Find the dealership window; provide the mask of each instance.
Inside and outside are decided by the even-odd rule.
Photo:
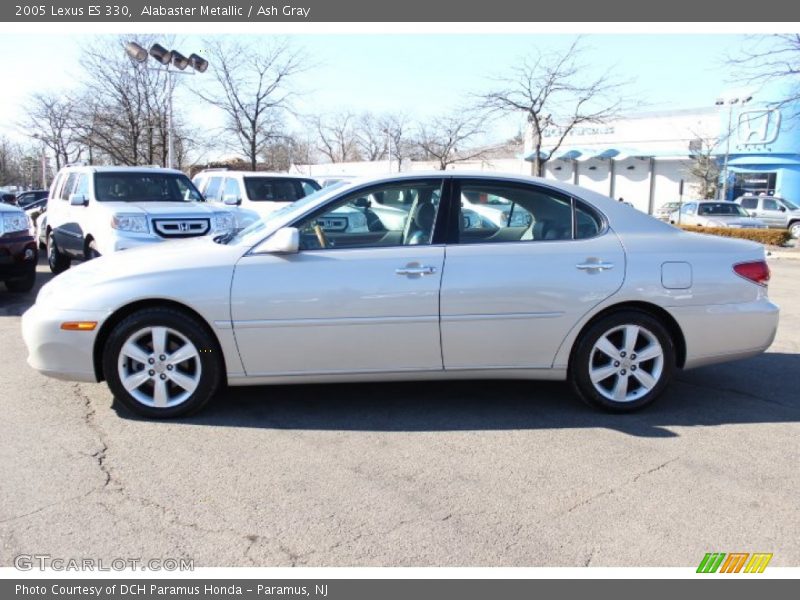
[[[773,172],[745,172],[741,173],[736,173],[734,177],[733,196],[735,198],[746,195],[772,195],[775,193],[777,173]]]

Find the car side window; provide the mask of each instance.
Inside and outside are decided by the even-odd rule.
[[[222,184],[223,179],[220,177],[211,177],[205,189],[204,196],[206,200],[214,202],[219,201],[219,194]]]
[[[442,181],[437,179],[412,182],[392,183],[352,193],[327,206],[321,211],[303,219],[293,225],[300,230],[300,250],[382,247],[430,244],[440,203]],[[386,197],[399,197],[404,199],[402,206],[382,202]]]
[[[87,174],[81,174],[78,178],[74,191],[71,193],[82,195],[88,199],[89,197],[89,178]]]
[[[234,196],[237,198],[241,199],[241,192],[239,184],[237,180],[233,178],[226,178],[224,186],[223,199],[227,196]]]
[[[696,213],[697,205],[693,203],[689,203],[684,206],[683,210],[684,214],[690,215],[694,215]]]
[[[538,242],[560,240],[585,239],[598,235],[602,228],[602,220],[593,210],[567,196],[542,188],[526,185],[498,183],[486,183],[465,181],[460,185],[459,243]]]
[[[75,186],[75,183],[78,177],[78,174],[73,172],[69,174],[63,186],[60,198],[63,200],[68,201],[71,193]]]
[[[303,192],[303,197],[307,196],[314,193],[320,189],[319,185],[315,185],[308,181],[302,179],[301,185]]]
[[[743,208],[750,209],[755,209],[757,208],[758,200],[755,198],[747,198],[742,200],[741,205]]]
[[[763,210],[777,211],[780,209],[776,200],[770,199],[763,199]]]

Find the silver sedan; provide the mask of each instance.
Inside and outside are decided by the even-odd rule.
[[[722,201],[693,201],[682,204],[680,211],[673,212],[670,217],[670,223],[703,227],[767,229],[767,224],[760,220],[752,217],[740,206],[732,202]]]
[[[491,378],[518,380],[535,395],[531,380],[568,380],[577,395],[592,406],[625,412],[648,405],[661,394],[676,371],[761,354],[773,342],[779,310],[767,297],[768,270],[762,246],[751,242],[687,233],[580,187],[522,176],[434,172],[350,181],[334,189],[324,189],[276,212],[239,232],[206,239],[176,241],[101,257],[64,272],[45,286],[21,322],[31,367],[53,377],[80,381],[107,381],[114,396],[133,411],[152,418],[176,417],[202,408],[222,386],[286,383]],[[343,210],[363,212],[366,195],[379,199],[405,197],[402,227],[357,231],[331,226]],[[463,197],[498,199],[531,219],[464,228]]]

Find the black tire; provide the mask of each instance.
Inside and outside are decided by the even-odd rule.
[[[668,330],[661,321],[647,313],[634,310],[622,310],[601,318],[588,327],[577,341],[571,357],[568,378],[576,394],[590,406],[613,412],[630,412],[647,406],[659,397],[673,377],[676,367],[676,354],[674,341]],[[639,330],[629,329],[634,340],[634,353],[626,352],[625,326],[634,326]],[[601,344],[601,338],[612,344],[606,348],[616,348],[619,355],[612,358],[595,344]],[[658,350],[662,351],[660,357],[641,361],[636,352],[649,356]],[[604,379],[592,380],[592,372],[600,377],[607,372],[611,373]],[[618,390],[625,394],[625,400],[619,401],[614,393]],[[617,385],[622,378],[626,381],[623,387]]]
[[[103,371],[109,387],[115,398],[134,413],[151,419],[165,419],[185,416],[201,410],[217,391],[223,378],[223,364],[216,341],[206,328],[191,317],[180,311],[166,308],[142,309],[129,316],[114,327],[107,340],[103,352]],[[151,327],[165,327],[186,338],[198,351],[198,357],[191,360],[196,372],[199,363],[198,385],[189,396],[173,405],[161,407],[149,405],[138,399],[123,385],[120,374],[120,363],[131,359],[121,358],[122,348],[131,337]],[[153,376],[152,381],[144,382],[134,393],[146,397],[151,384],[154,396],[156,377],[163,379],[166,372]],[[149,366],[141,363],[150,374]],[[182,393],[182,388],[172,388],[178,392]],[[165,381],[166,386],[172,385],[171,381]],[[160,367],[158,362],[153,369]],[[125,362],[127,366],[133,363]]]
[[[47,237],[47,255],[49,267],[52,273],[57,274],[62,273],[70,267],[71,261],[70,257],[60,252],[54,238],[52,230]]]
[[[22,277],[5,281],[5,286],[9,292],[18,293],[26,293],[31,291],[35,284],[36,274],[35,267]]]

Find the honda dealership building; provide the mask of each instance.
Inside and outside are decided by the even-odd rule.
[[[746,193],[777,195],[800,201],[800,120],[794,119],[795,110],[744,104],[710,108],[644,113],[606,124],[574,128],[546,163],[545,177],[574,183],[629,202],[641,210],[651,212],[665,202],[678,200],[681,179],[685,180],[684,200],[697,197],[698,183],[689,173],[694,153],[711,151],[722,166],[728,155],[727,200]],[[552,148],[563,132],[555,128],[544,131],[542,149]],[[533,160],[532,139],[529,133],[524,158],[529,162]]]

